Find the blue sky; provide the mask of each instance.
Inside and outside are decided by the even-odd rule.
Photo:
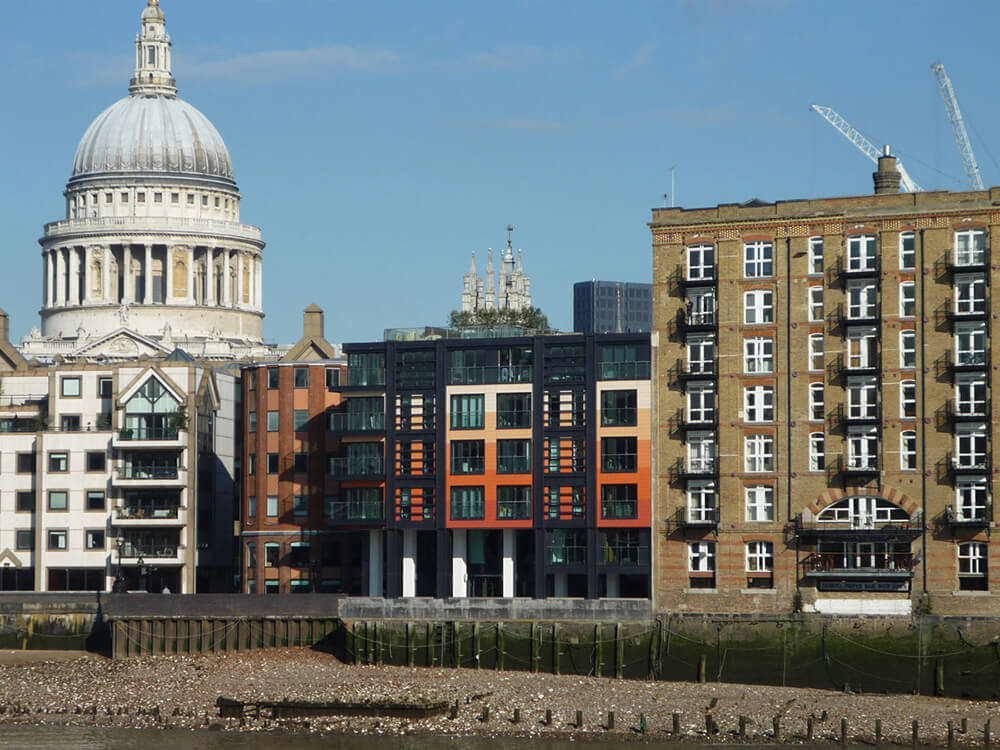
[[[243,195],[242,220],[262,227],[265,239],[265,337],[288,343],[300,337],[301,308],[314,301],[326,309],[327,337],[334,342],[379,339],[385,327],[441,324],[457,304],[471,252],[504,245],[506,224],[513,222],[537,303],[560,329],[572,328],[572,282],[593,278],[649,281],[651,274],[650,210],[670,191],[669,167],[676,166],[676,203],[688,207],[730,202],[869,193],[873,165],[808,107],[813,102],[832,106],[879,145],[888,141],[923,188],[962,190],[968,185],[930,64],[940,59],[953,80],[986,184],[1000,182],[995,42],[1000,2],[795,2],[791,0],[677,0],[673,2],[333,2],[323,0],[161,0],[174,45],[174,70],[181,96],[209,116],[227,141]],[[15,340],[37,324],[41,276],[37,239],[45,222],[64,218],[62,193],[79,139],[94,116],[126,93],[142,0],[6,2],[0,33],[0,88],[4,93],[0,227],[6,272],[0,276],[0,305],[10,313]]]

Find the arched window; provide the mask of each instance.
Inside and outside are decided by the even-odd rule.
[[[878,524],[898,523],[909,522],[910,516],[903,509],[884,499],[871,496],[852,496],[834,503],[821,511],[817,516],[817,521],[827,523],[849,523],[851,528],[861,529],[873,528]]]
[[[181,405],[179,401],[156,378],[150,377],[125,404],[125,431],[131,439],[142,440],[172,439],[177,437],[177,432],[181,424],[180,418],[176,417]]]

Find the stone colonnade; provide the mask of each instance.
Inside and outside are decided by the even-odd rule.
[[[44,308],[54,308],[87,305],[153,304],[194,305],[262,311],[262,257],[260,251],[219,247],[128,243],[60,246],[44,249]]]

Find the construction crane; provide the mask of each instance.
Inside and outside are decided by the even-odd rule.
[[[937,78],[941,93],[960,153],[967,176],[970,187],[975,190],[983,190],[984,186],[978,165],[975,158],[960,109],[950,80],[942,64],[936,63],[931,66]]]
[[[869,158],[873,163],[878,164],[878,158],[883,155],[882,151],[873,145],[871,141],[863,135],[832,108],[813,104],[811,109],[816,111]],[[897,169],[901,178],[901,191],[906,192],[913,192],[922,191],[921,187],[914,182],[905,169],[901,161],[897,159]]]

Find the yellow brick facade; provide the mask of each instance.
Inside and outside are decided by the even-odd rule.
[[[992,451],[997,439],[992,378],[998,313],[991,303],[1000,217],[1000,187],[986,192],[898,194],[653,211],[654,314],[656,350],[655,509],[657,532],[655,596],[661,611],[787,612],[800,603],[807,610],[854,611],[904,612],[929,603],[934,613],[1000,614],[1000,555],[991,536],[995,487]],[[708,388],[715,396],[710,410],[697,394]],[[811,444],[823,436],[822,465]],[[761,502],[747,509],[748,487]],[[822,266],[817,265],[815,248],[822,242]],[[705,451],[706,434],[715,450]]]

